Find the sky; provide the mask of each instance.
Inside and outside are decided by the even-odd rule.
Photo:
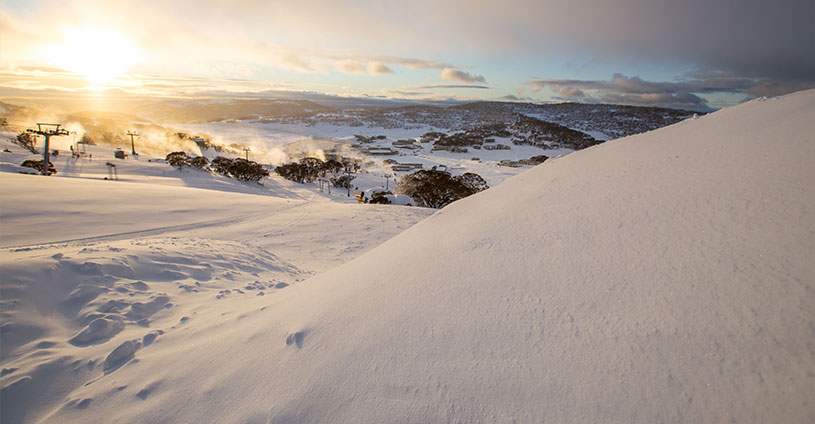
[[[273,98],[276,92],[297,92],[343,96],[421,101],[458,100],[559,101],[598,102],[710,110],[742,102],[753,97],[778,95],[815,87],[815,3],[811,0],[629,0],[387,1],[330,1],[224,0],[194,1],[0,0],[0,97],[20,97],[46,92],[56,95],[89,92],[110,92],[175,97],[250,95]]]

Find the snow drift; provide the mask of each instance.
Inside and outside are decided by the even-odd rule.
[[[773,99],[758,100],[649,133],[610,142],[545,163],[484,192],[455,203],[353,261],[268,297],[255,297],[241,303],[241,313],[211,318],[212,324],[188,331],[175,330],[117,360],[117,368],[104,372],[101,363],[85,374],[88,381],[45,416],[58,422],[676,422],[815,422],[815,211],[815,139],[815,90]]]

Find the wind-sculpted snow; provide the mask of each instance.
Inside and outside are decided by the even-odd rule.
[[[217,293],[227,290],[247,296],[272,294],[283,281],[294,282],[309,274],[267,252],[243,243],[209,239],[164,238],[160,237],[94,244],[86,247],[76,246],[48,256],[49,249],[32,258],[29,251],[7,253],[3,265],[3,333],[3,361],[18,364],[21,370],[29,364],[38,368],[43,366],[43,358],[96,356],[108,352],[103,359],[90,359],[89,370],[101,361],[105,374],[112,373],[132,360],[138,351],[175,330],[164,323],[180,320],[187,312],[190,302],[206,304],[224,298]],[[3,389],[3,422],[12,422],[23,415],[16,415],[13,400],[22,402],[53,382],[53,375],[29,375],[29,379]],[[21,349],[38,333],[48,342],[39,342],[34,352]],[[71,345],[91,352],[71,351]],[[118,342],[124,336],[137,339]]]
[[[431,210],[336,203],[306,190],[267,182],[267,187],[246,188],[217,185],[218,176],[199,176],[199,188],[179,187],[172,180],[151,181],[152,166],[148,163],[132,163],[129,171],[131,183],[116,183],[83,178],[55,178],[1,173],[4,203],[2,207],[3,241],[7,246],[0,255],[0,281],[2,328],[0,351],[3,423],[38,421],[57,411],[88,411],[105,404],[106,395],[91,394],[87,389],[101,381],[119,380],[119,375],[143,361],[155,361],[156,351],[166,344],[182,349],[185,343],[167,342],[172,337],[205,334],[253,310],[245,304],[277,296],[313,274],[349,260],[429,214]],[[142,382],[118,384],[111,390],[141,402],[153,398],[155,392],[168,387],[160,377]],[[294,338],[301,345],[302,335]]]

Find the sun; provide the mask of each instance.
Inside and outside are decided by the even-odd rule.
[[[49,53],[55,65],[63,69],[79,74],[91,83],[93,87],[104,87],[112,82],[125,76],[128,70],[140,60],[140,52],[131,41],[119,33],[111,30],[93,27],[67,29],[64,33],[62,41],[52,45]]]

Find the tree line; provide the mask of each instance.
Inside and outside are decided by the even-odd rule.
[[[336,174],[328,179],[334,187],[345,188],[349,188],[355,176],[351,174],[361,169],[358,164],[346,161],[342,162],[333,159],[326,161],[312,157],[301,158],[298,162],[289,163],[282,165],[276,167],[275,172],[282,177],[291,181],[302,183],[314,182],[318,178],[325,178],[327,174]],[[345,175],[335,175],[343,171]]]
[[[206,157],[200,156],[188,156],[184,151],[176,151],[168,154],[165,159],[167,163],[181,170],[184,166],[188,166],[204,170],[212,171],[225,176],[242,181],[251,182],[258,182],[263,178],[269,176],[269,172],[259,163],[241,158],[237,158],[217,157],[210,162]]]

